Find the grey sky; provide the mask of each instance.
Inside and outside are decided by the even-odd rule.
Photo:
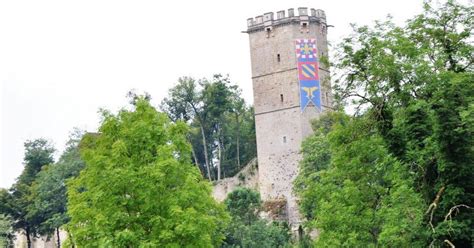
[[[350,32],[349,23],[367,24],[376,19],[384,19],[389,12],[399,22],[420,12],[422,1],[405,0],[311,1],[304,0],[226,1],[97,1],[49,1],[0,1],[0,187],[9,187],[22,170],[24,140],[44,137],[51,140],[60,154],[73,126],[92,131],[96,130],[99,120],[97,110],[102,107],[114,111],[127,104],[126,92],[132,88],[150,93],[153,97],[152,104],[157,105],[180,76],[208,77],[215,73],[230,74],[231,79],[242,88],[244,97],[251,103],[252,98],[248,36],[240,32],[246,29],[246,19],[268,12],[300,7],[320,8],[326,11],[328,23],[336,27],[329,29],[329,39],[333,44],[339,42],[341,37]]]

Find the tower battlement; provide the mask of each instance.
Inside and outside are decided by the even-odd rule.
[[[308,11],[308,7],[300,7],[297,9],[298,15],[295,15],[295,11],[292,7],[286,12],[285,10],[277,11],[275,16],[275,12],[269,12],[262,15],[257,16],[254,18],[248,18],[247,21],[248,32],[252,32],[259,31],[267,27],[285,25],[285,24],[307,22],[315,22],[326,23],[326,16],[324,11],[320,9],[316,9],[312,8]]]

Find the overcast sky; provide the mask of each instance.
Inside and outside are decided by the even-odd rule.
[[[58,151],[56,157],[60,154],[71,130],[76,127],[92,131],[97,129],[99,120],[98,109],[103,108],[115,111],[127,104],[125,96],[130,89],[149,92],[153,96],[152,103],[157,105],[180,76],[209,77],[215,73],[229,74],[232,80],[242,88],[244,97],[252,103],[249,47],[247,34],[241,33],[246,27],[246,19],[268,12],[300,7],[320,8],[326,11],[328,24],[335,26],[328,31],[330,43],[337,44],[341,37],[350,32],[349,23],[369,24],[376,19],[383,19],[390,13],[399,23],[421,11],[421,1],[408,0],[308,1],[304,0],[216,1],[199,0],[195,1],[111,1],[90,0],[74,1],[39,1],[0,1],[0,187],[10,187],[23,168],[23,144],[26,140],[43,137],[52,141]]]

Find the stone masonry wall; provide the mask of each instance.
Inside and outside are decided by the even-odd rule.
[[[215,182],[212,193],[214,198],[219,201],[224,201],[228,194],[238,187],[244,187],[253,189],[258,190],[258,182],[257,159],[253,159],[236,175],[234,177],[222,179],[222,180]]]
[[[311,120],[320,116],[320,110],[313,106],[308,106],[303,113],[300,108],[300,91],[298,77],[295,44],[295,39],[316,39],[319,58],[328,55],[327,40],[327,26],[324,12],[320,10],[299,8],[297,17],[292,9],[288,10],[288,17],[285,11],[278,11],[275,19],[273,13],[267,13],[263,15],[248,19],[248,31],[250,44],[255,113],[259,180],[258,185],[263,201],[278,202],[286,200],[286,207],[287,219],[293,228],[297,228],[301,221],[295,196],[292,189],[294,180],[298,172],[298,165],[301,158],[300,149],[303,139],[312,133]],[[329,70],[320,63],[319,71],[323,111],[329,109],[332,105],[332,98],[329,80]]]

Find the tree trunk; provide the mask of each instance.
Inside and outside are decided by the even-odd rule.
[[[236,115],[237,128],[236,143],[237,160],[237,164],[239,169],[241,168],[240,157],[240,126],[239,115]]]
[[[60,248],[61,247],[60,236],[59,228],[56,228],[57,240],[57,248]]]
[[[219,161],[217,167],[217,180],[219,181],[221,178],[221,170],[222,154],[222,150],[220,141],[218,141],[218,153]]]
[[[197,157],[193,146],[191,140],[189,136],[187,138],[188,141],[191,145],[191,153],[192,151],[193,160],[196,166],[202,175],[204,174],[201,170],[199,165]]]
[[[191,150],[193,158],[195,164],[198,168],[200,170],[196,154],[193,147],[191,145]]]
[[[30,231],[28,227],[25,229],[25,230],[27,241],[27,247],[30,248],[31,248],[31,244]]]
[[[198,161],[194,148],[191,145],[191,150],[194,162],[199,171],[204,178],[206,176],[203,174],[206,174],[202,171],[201,171]]]
[[[205,162],[208,175],[209,180],[212,181],[210,170],[208,154],[207,147],[207,143],[204,130],[203,124],[200,120],[200,126],[202,138],[203,147],[204,151]]]
[[[203,147],[204,151],[205,162],[209,180],[212,181],[212,177],[211,177],[209,161],[207,147],[207,143],[202,119],[197,110],[196,106],[195,106],[191,103],[190,103],[192,108],[193,108],[195,115],[199,122],[202,138]]]
[[[218,135],[217,139],[218,143],[218,157],[219,161],[217,167],[217,180],[219,181],[221,178],[221,172],[222,154],[222,146],[220,138],[221,136],[221,129],[219,124],[218,127]]]

